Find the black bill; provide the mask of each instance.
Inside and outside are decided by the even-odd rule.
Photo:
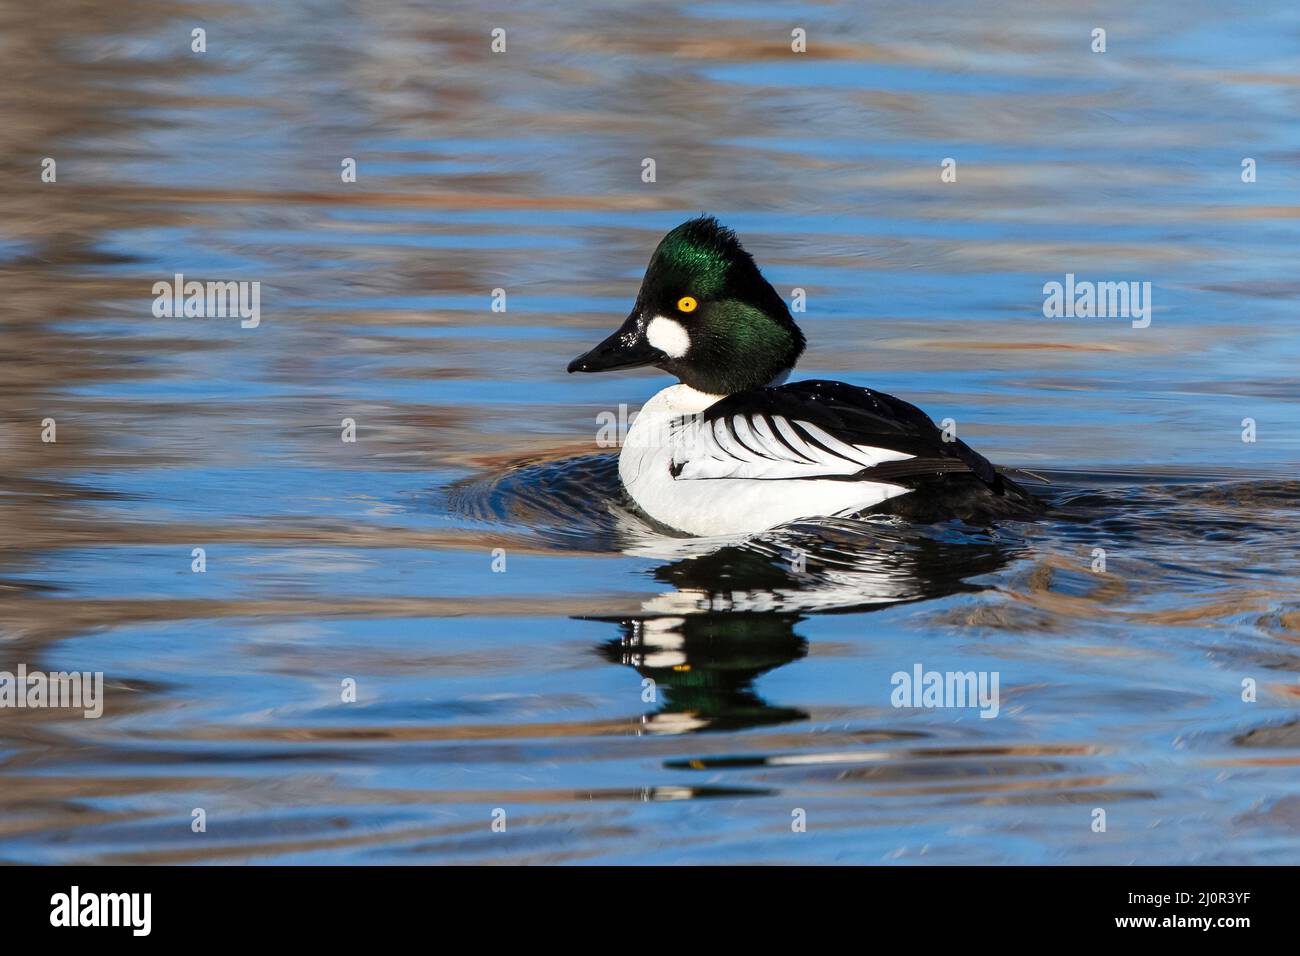
[[[570,362],[567,368],[568,372],[595,372],[627,369],[655,365],[668,359],[667,354],[651,345],[647,340],[641,315],[634,311],[618,330],[592,349]]]

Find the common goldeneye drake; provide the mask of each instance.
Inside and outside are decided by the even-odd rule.
[[[835,381],[813,380],[783,384],[805,348],[805,340],[784,302],[731,231],[709,216],[689,220],[666,234],[653,253],[630,316],[610,337],[569,364],[568,372],[593,372],[653,366],[676,376],[680,383],[663,389],[642,407],[625,439],[619,458],[620,479],[637,506],[662,525],[696,536],[747,534],[801,519],[881,511],[920,520],[1022,516],[1035,510],[1036,501],[964,442],[946,438],[927,415],[909,403],[880,392]]]

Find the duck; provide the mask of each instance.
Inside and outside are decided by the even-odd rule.
[[[646,401],[633,420],[618,455],[619,480],[638,509],[661,526],[689,537],[744,536],[800,521],[880,514],[911,521],[961,520],[973,523],[1034,516],[1042,505],[1013,479],[912,404],[873,389],[830,380],[788,381],[807,344],[784,299],[765,278],[734,232],[706,214],[671,229],[654,249],[630,314],[616,331],[568,364],[568,373],[593,373],[653,367],[678,379]]]

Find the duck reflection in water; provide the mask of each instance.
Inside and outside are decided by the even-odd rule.
[[[954,522],[918,526],[884,514],[862,518],[824,518],[734,538],[682,537],[667,533],[640,514],[618,486],[615,456],[586,457],[523,463],[491,477],[474,479],[450,489],[450,509],[476,519],[527,527],[556,550],[611,551],[661,561],[651,575],[669,589],[645,601],[640,613],[583,617],[613,624],[619,634],[596,645],[596,651],[608,661],[632,667],[653,682],[653,711],[641,719],[644,731],[659,733],[731,730],[805,720],[804,710],[767,702],[753,686],[761,675],[808,655],[808,642],[796,629],[812,614],[859,613],[984,588],[976,579],[1003,567],[1025,547],[1013,524],[988,529]]]
[[[596,648],[608,660],[632,667],[654,683],[643,687],[645,698],[658,708],[643,718],[644,729],[654,734],[733,730],[807,719],[805,710],[767,702],[753,687],[764,673],[807,656],[809,643],[796,629],[810,614],[860,612],[980,588],[968,579],[1000,569],[1015,549],[986,532],[971,536],[948,528],[949,535],[924,536],[885,524],[878,526],[849,519],[789,527],[745,541],[678,558],[654,569],[654,579],[673,588],[645,602],[643,614],[593,618],[617,624],[620,634]],[[653,545],[643,537],[627,551],[644,555],[674,548],[670,538]],[[704,543],[693,540],[688,548],[699,551]]]
[[[707,612],[688,616],[636,617],[616,619],[622,637],[600,644],[598,650],[610,661],[630,666],[654,684],[643,686],[645,693],[659,708],[643,718],[644,729],[652,733],[681,733],[705,730],[731,730],[796,721],[808,717],[802,710],[769,704],[754,690],[754,681],[764,673],[807,655],[807,641],[793,629],[802,617],[791,614]]]

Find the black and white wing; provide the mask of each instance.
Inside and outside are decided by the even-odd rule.
[[[990,463],[958,439],[948,440],[928,416],[914,406],[886,394],[833,381],[814,380],[740,393],[721,400],[698,414],[675,419],[670,424],[669,441],[673,450],[671,472],[679,480],[739,478],[860,480],[907,485],[909,479],[956,472],[970,472],[995,491],[1001,492],[1002,481]]]

